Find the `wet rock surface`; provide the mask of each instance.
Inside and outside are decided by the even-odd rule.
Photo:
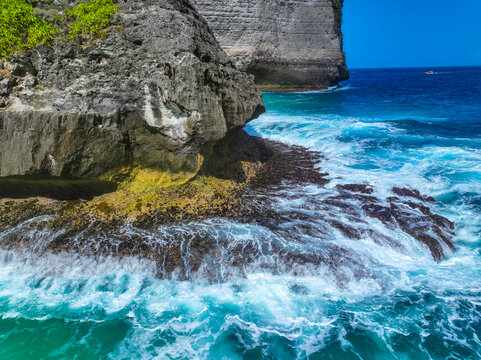
[[[355,250],[357,242],[370,242],[375,246],[392,249],[402,255],[414,251],[406,245],[412,242],[417,252],[429,254],[436,261],[440,261],[453,250],[454,223],[435,213],[435,203],[414,189],[392,190],[397,195],[386,198],[378,197],[375,188],[367,184],[338,184],[333,187],[329,174],[322,173],[322,155],[299,147],[291,147],[278,143],[253,138],[258,150],[256,157],[263,160],[255,176],[242,188],[235,192],[235,199],[228,206],[212,207],[210,211],[186,214],[178,220],[175,208],[153,211],[130,222],[122,218],[110,222],[93,221],[78,230],[64,222],[59,225],[54,221],[60,207],[76,207],[76,203],[51,203],[48,215],[36,202],[29,211],[29,220],[21,216],[16,226],[4,226],[0,236],[1,247],[36,253],[73,253],[91,256],[134,256],[151,260],[156,263],[159,277],[182,279],[207,279],[211,281],[221,281],[237,276],[245,276],[253,271],[266,271],[274,273],[291,273],[295,275],[318,275],[327,272],[336,278],[341,287],[351,276],[361,278],[373,276],[369,264],[371,254],[367,253],[361,259]],[[227,162],[222,167],[224,174],[237,167]]]

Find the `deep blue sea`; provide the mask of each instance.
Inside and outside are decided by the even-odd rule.
[[[232,275],[216,282],[207,282],[200,273],[187,281],[155,278],[152,264],[139,258],[92,259],[62,254],[32,259],[32,255],[2,251],[0,255],[0,359],[378,359],[481,359],[481,67],[435,68],[351,70],[351,79],[336,87],[314,92],[264,95],[267,112],[247,126],[248,133],[319,152],[319,171],[328,173],[331,181],[324,188],[313,184],[285,187],[277,202],[278,209],[295,209],[307,215],[302,224],[294,222],[284,224],[299,239],[294,245],[275,232],[258,224],[241,224],[233,220],[219,219],[161,228],[151,236],[152,241],[163,241],[166,233],[175,237],[176,231],[205,231],[234,244],[255,243],[263,252],[263,263],[249,266],[241,276]],[[394,239],[395,243],[374,242],[371,238],[350,239],[338,231],[324,231],[323,218],[336,217],[348,222],[349,218],[332,208],[317,207],[336,185],[345,183],[370,184],[378,198],[393,196],[392,187],[413,188],[437,200],[432,209],[455,223],[455,251],[446,248],[446,258],[436,263],[424,245],[396,228],[387,228],[375,218],[368,218],[360,225]],[[293,269],[285,266],[272,271],[263,264],[277,262],[276,253],[269,250],[271,243],[286,248],[295,245],[300,252],[321,254],[333,247],[344,249],[329,267],[323,265]],[[301,231],[301,225],[318,228],[323,237]]]

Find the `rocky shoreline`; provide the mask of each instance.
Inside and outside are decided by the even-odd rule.
[[[317,169],[323,155],[303,149],[253,137],[241,132],[217,146],[210,163],[206,163],[198,174],[186,182],[155,191],[151,188],[140,189],[133,179],[119,183],[117,192],[102,195],[91,200],[62,201],[45,199],[0,200],[0,235],[3,249],[29,251],[37,257],[44,252],[57,254],[62,253],[91,256],[138,257],[153,261],[158,266],[158,277],[189,279],[199,272],[207,279],[218,281],[246,271],[251,266],[260,266],[272,272],[290,271],[297,275],[314,270],[321,264],[327,265],[340,282],[344,282],[341,267],[351,265],[356,276],[367,276],[368,269],[346,249],[338,246],[331,248],[327,239],[338,234],[351,241],[360,241],[364,238],[370,238],[380,245],[394,248],[401,253],[405,251],[401,243],[384,232],[367,225],[366,218],[371,218],[390,231],[398,231],[418,242],[429,251],[436,262],[442,260],[448,251],[453,251],[454,225],[447,219],[434,213],[431,206],[434,199],[422,196],[416,189],[394,188],[392,196],[385,199],[376,197],[370,184],[343,184],[330,187],[330,175]],[[216,237],[201,228],[221,226],[225,221],[256,226],[269,232],[268,239],[263,242],[233,243],[227,234]],[[311,237],[314,244],[326,243],[327,251],[297,253],[295,245],[305,236]],[[205,259],[217,259],[214,269],[221,265],[228,268],[220,276],[218,272],[211,273]],[[300,207],[279,206],[279,202],[296,203],[301,197],[303,202]],[[276,253],[277,263],[265,262],[268,253]],[[292,191],[294,189],[314,187],[319,193]],[[215,158],[222,154],[223,163]],[[278,243],[277,236],[287,243]]]

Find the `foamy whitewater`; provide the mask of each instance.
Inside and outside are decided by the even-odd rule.
[[[244,224],[225,219],[213,219],[203,222],[160,227],[157,232],[149,233],[131,228],[122,231],[138,232],[150,244],[167,246],[170,240],[182,235],[204,232],[214,238],[219,249],[217,259],[205,259],[199,270],[169,279],[158,279],[155,264],[136,258],[91,258],[70,254],[36,256],[35,251],[0,251],[0,359],[383,359],[481,359],[481,68],[448,68],[444,69],[352,70],[350,81],[325,91],[285,94],[264,94],[267,113],[247,126],[250,134],[317,151],[323,155],[319,160],[319,171],[328,173],[331,181],[324,187],[313,185],[284,186],[273,197],[276,208],[305,214],[307,218],[282,224],[296,242],[258,224]],[[351,239],[339,231],[325,230],[324,220],[330,217],[349,222],[348,215],[322,206],[323,200],[337,185],[346,183],[369,184],[378,198],[393,196],[392,188],[397,186],[415,189],[438,200],[432,207],[455,224],[455,252],[446,247],[444,260],[436,263],[426,247],[403,232],[387,228],[374,217],[356,225],[394,239],[393,243],[378,243],[369,238]],[[279,249],[301,254],[332,254],[335,247],[344,249],[333,260],[333,265],[307,265],[293,269],[279,261]],[[259,250],[259,258],[241,271],[227,266],[235,246],[249,246]],[[10,231],[29,232],[34,245],[40,247],[53,236],[32,230],[27,222]],[[192,256],[187,240],[181,247],[187,262]],[[302,232],[303,225],[323,233],[322,242],[314,231]],[[0,233],[0,242],[8,239],[9,233]]]

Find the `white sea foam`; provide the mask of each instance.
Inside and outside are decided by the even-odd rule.
[[[355,88],[350,85],[336,85],[326,88],[328,89],[312,90],[306,91],[292,92],[289,94],[299,94],[303,95],[314,94],[322,94],[339,92],[351,90]]]
[[[10,308],[16,309],[2,314],[2,318],[25,318],[41,321],[52,316],[60,316],[67,321],[91,321],[104,322],[113,317],[124,316],[132,326],[128,336],[117,345],[111,358],[195,358],[202,359],[215,357],[221,354],[227,358],[236,358],[225,337],[232,331],[238,334],[240,343],[246,350],[267,346],[268,340],[277,338],[295,344],[297,356],[307,356],[323,348],[332,331],[339,331],[339,339],[346,347],[350,343],[349,336],[342,330],[345,326],[362,327],[377,333],[388,344],[390,336],[403,331],[409,332],[413,320],[412,315],[395,319],[384,318],[385,327],[379,325],[380,320],[370,309],[376,308],[379,314],[386,312],[388,306],[396,306],[396,293],[404,291],[417,293],[419,286],[435,293],[437,289],[442,289],[436,296],[449,306],[449,322],[442,325],[445,333],[459,340],[452,325],[458,318],[466,319],[466,314],[458,315],[460,296],[443,295],[452,291],[458,294],[471,289],[475,286],[473,274],[479,271],[479,264],[474,257],[452,257],[440,265],[436,264],[422,251],[412,257],[394,252],[387,248],[360,241],[355,247],[358,255],[379,273],[372,278],[357,278],[345,268],[351,280],[341,288],[326,270],[323,276],[295,276],[288,274],[276,275],[256,271],[246,277],[216,284],[202,282],[162,280],[153,277],[143,261],[133,258],[125,260],[107,259],[103,262],[91,262],[87,258],[71,262],[71,254],[50,255],[43,272],[36,262],[32,268],[16,253],[2,252],[3,261],[0,266],[1,299],[8,298]],[[169,334],[176,340],[161,347],[151,346]],[[47,272],[48,264],[70,264],[61,271]],[[334,312],[329,310],[343,303],[342,307]],[[344,312],[347,318],[340,318],[339,311]],[[378,281],[382,275],[386,283]],[[247,235],[240,233],[241,238]]]
[[[319,117],[272,115],[267,114],[248,125],[256,134],[292,145],[299,145],[321,153],[326,157],[318,165],[322,170],[336,175],[331,184],[333,186],[340,182],[357,182],[360,178],[365,183],[373,184],[380,196],[385,196],[393,186],[399,186],[415,188],[427,194],[436,196],[448,191],[475,192],[481,183],[481,151],[477,148],[430,145],[412,148],[401,148],[397,145],[383,148],[382,141],[391,139],[402,144],[403,139],[411,139],[415,137],[389,123],[371,119],[346,117],[335,115],[324,115]],[[449,168],[457,172],[468,169],[472,175],[478,177],[473,181],[465,181],[455,185],[449,178]],[[380,142],[381,146],[373,153],[368,150],[372,141]],[[426,136],[419,136],[419,139],[426,139]],[[348,141],[343,140],[348,136]]]
[[[272,199],[275,208],[281,211],[294,211],[310,215],[309,225],[316,231],[327,233],[322,239],[300,231],[304,223],[300,220],[284,224],[287,230],[298,235],[297,241],[258,224],[242,224],[228,219],[218,219],[161,227],[153,232],[127,227],[120,231],[137,235],[149,246],[167,246],[181,238],[187,239],[182,245],[185,258],[189,257],[189,241],[196,234],[209,234],[220,249],[215,258],[205,260],[199,270],[189,274],[190,281],[157,278],[157,263],[134,257],[117,258],[100,256],[95,259],[69,253],[35,255],[32,251],[0,251],[0,315],[2,319],[28,319],[39,322],[59,318],[67,322],[87,322],[106,323],[121,318],[130,325],[127,333],[110,354],[111,358],[167,359],[240,359],[248,352],[260,349],[260,353],[275,354],[272,343],[280,353],[279,358],[306,358],[336,342],[347,351],[360,351],[356,343],[361,338],[377,344],[376,353],[380,358],[399,357],[394,345],[412,337],[408,342],[418,352],[426,352],[426,344],[440,334],[449,346],[461,346],[480,356],[479,321],[481,301],[479,282],[481,263],[472,246],[479,243],[481,228],[481,214],[462,194],[478,193],[481,186],[481,153],[477,148],[428,144],[409,148],[398,144],[416,137],[391,122],[375,119],[336,116],[284,116],[267,114],[249,126],[262,136],[321,152],[326,158],[319,158],[319,168],[331,174],[331,182],[324,188],[314,185],[287,187]],[[369,218],[358,225],[360,229],[369,229],[396,240],[395,244],[376,243],[372,238],[349,239],[338,230],[325,226],[325,221],[337,220],[349,223],[348,215],[322,208],[322,200],[331,194],[336,185],[361,182],[374,186],[374,195],[382,199],[392,195],[391,187],[398,186],[419,189],[423,194],[441,197],[453,194],[453,206],[438,204],[436,209],[457,224],[455,242],[458,250],[437,264],[423,245],[395,228],[388,228],[378,220]],[[335,271],[325,263],[286,268],[279,265],[279,257],[273,248],[294,253],[327,254],[335,247],[344,249],[348,254],[335,257]],[[250,265],[244,264],[237,270],[227,268],[236,246],[250,244],[262,254]],[[27,233],[43,249],[53,236],[31,229],[32,219],[16,229]],[[208,282],[205,276],[215,272],[218,282]],[[455,177],[464,171],[470,180]],[[308,199],[322,199],[312,204]]]

